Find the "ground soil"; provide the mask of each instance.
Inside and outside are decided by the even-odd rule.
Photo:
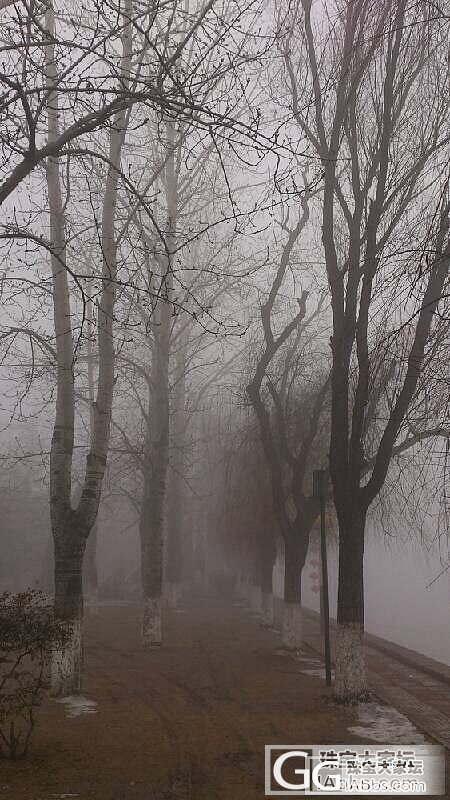
[[[139,644],[139,614],[137,606],[102,606],[98,619],[87,619],[83,695],[98,703],[98,712],[68,719],[64,705],[48,699],[39,713],[32,750],[26,759],[16,763],[0,762],[0,800],[51,800],[74,797],[80,800],[264,800],[264,744],[314,744],[369,743],[349,734],[348,727],[355,723],[355,710],[334,705],[320,678],[301,673],[299,661],[281,649],[278,634],[263,627],[236,602],[200,596],[186,603],[181,611],[166,611],[164,621],[165,643],[160,649],[144,653]]]

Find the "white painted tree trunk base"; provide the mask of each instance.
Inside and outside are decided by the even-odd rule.
[[[264,621],[268,626],[272,627],[274,624],[274,601],[273,594],[268,592],[262,592],[261,597],[261,606],[262,616]]]
[[[160,646],[162,642],[162,625],[161,602],[161,598],[145,598],[143,604],[142,627],[142,643],[145,649],[149,649]]]
[[[286,648],[293,649],[300,649],[302,645],[302,607],[297,603],[284,602],[283,612],[282,639],[283,644]]]
[[[180,608],[182,604],[183,586],[181,583],[172,583],[168,582],[166,585],[166,599],[167,607],[174,609]]]
[[[81,688],[82,644],[82,620],[75,620],[67,623],[68,637],[67,643],[62,647],[56,648],[52,651],[51,658],[50,679],[52,696],[58,696],[62,697],[69,696],[79,693]]]
[[[369,696],[364,653],[363,648],[363,634],[359,625],[338,625],[336,631],[336,653],[335,686],[334,693],[337,701],[352,704],[366,701]]]

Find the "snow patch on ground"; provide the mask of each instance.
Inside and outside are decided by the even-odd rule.
[[[94,701],[80,695],[73,695],[71,696],[61,698],[56,701],[66,706],[66,717],[73,718],[86,714],[92,714],[97,713],[97,703]],[[67,797],[70,795],[64,795]]]
[[[360,724],[349,728],[349,732],[362,738],[369,739],[373,741],[397,744],[420,744],[425,742],[424,736],[418,731],[408,718],[392,707],[373,703],[361,704],[357,707],[358,720]]]

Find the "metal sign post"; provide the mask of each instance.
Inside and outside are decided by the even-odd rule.
[[[325,662],[326,678],[326,685],[331,687],[331,662],[330,639],[329,610],[328,575],[325,521],[325,510],[327,495],[327,470],[313,470],[313,493],[320,501],[320,529],[321,551],[322,587],[322,606]]]

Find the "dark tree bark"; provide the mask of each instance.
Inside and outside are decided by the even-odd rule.
[[[149,648],[161,645],[162,639],[162,626],[161,613],[163,582],[163,540],[165,480],[161,463],[157,472],[148,468],[148,475],[144,479],[144,489],[141,504],[141,514],[139,527],[141,547],[141,574],[143,603],[142,622],[142,642],[144,647]]]
[[[413,13],[405,0],[369,5],[362,0],[344,4],[331,29],[321,31],[320,37],[331,37],[332,51],[340,55],[332,65],[334,89],[330,94],[325,88],[331,76],[321,50],[310,0],[301,0],[298,6],[301,21],[299,38],[294,24],[285,41],[285,64],[291,87],[294,114],[302,136],[306,136],[323,166],[322,239],[333,314],[332,357],[330,470],[339,525],[340,549],[336,681],[336,698],[355,702],[368,696],[362,645],[364,621],[363,566],[365,520],[368,508],[383,487],[393,455],[420,440],[414,436],[398,441],[407,426],[408,410],[417,390],[433,328],[432,322],[442,295],[449,264],[447,187],[440,196],[438,209],[425,233],[431,255],[425,270],[419,265],[408,296],[416,298],[416,308],[407,325],[411,337],[399,357],[401,363],[396,378],[390,378],[391,397],[385,400],[380,417],[385,420],[373,441],[367,437],[379,398],[374,342],[385,337],[385,324],[376,329],[376,310],[394,301],[394,296],[382,292],[393,278],[387,266],[398,246],[402,248],[409,211],[417,212],[416,199],[436,167],[440,149],[445,147],[444,104],[440,96],[438,52],[431,44],[433,27],[426,6]],[[307,59],[312,106],[302,107],[293,56],[296,41],[302,42],[301,64]],[[437,79],[431,89],[427,76],[429,67]],[[399,141],[406,143],[400,156],[396,148]],[[367,449],[372,451],[368,466],[365,455]],[[435,242],[428,241],[434,228]],[[405,270],[405,288],[410,280]]]
[[[163,560],[166,510],[166,497],[169,451],[169,426],[170,408],[169,373],[173,278],[172,254],[175,250],[178,203],[178,177],[176,173],[175,134],[173,124],[168,120],[166,129],[167,137],[167,159],[165,173],[165,191],[167,207],[167,230],[164,255],[156,256],[160,272],[158,280],[160,284],[158,301],[151,318],[152,340],[151,362],[144,462],[143,489],[140,522],[142,593],[143,602],[142,625],[142,641],[144,648],[162,644],[162,632]],[[149,263],[149,284],[152,285],[152,275]],[[144,240],[150,245],[145,235]]]
[[[339,532],[339,568],[338,591],[337,620],[338,628],[336,648],[336,679],[335,692],[342,702],[353,702],[356,694],[360,700],[364,700],[366,696],[363,688],[366,684],[366,673],[362,645],[364,626],[364,538],[366,511],[361,504],[355,506],[349,503],[344,511],[338,510]]]
[[[80,691],[82,670],[82,640],[83,594],[82,588],[83,572],[83,559],[87,536],[86,531],[75,526],[72,520],[68,520],[62,531],[53,530],[54,546],[54,564],[55,586],[54,606],[56,618],[66,623],[69,636],[66,646],[55,652],[52,662],[52,687],[55,694],[69,695]]]
[[[184,524],[185,506],[185,484],[187,457],[187,416],[185,407],[186,403],[186,357],[185,348],[178,343],[178,352],[175,359],[174,384],[172,392],[171,415],[171,456],[169,470],[167,516],[166,598],[169,606],[177,607],[181,600],[184,563],[186,551],[186,529]]]
[[[144,648],[160,645],[162,640],[162,624],[161,620],[162,606],[164,527],[169,438],[169,400],[168,377],[169,355],[169,330],[170,312],[168,303],[161,305],[154,324],[154,340],[152,352],[151,388],[149,392],[149,407],[145,448],[142,501],[139,527],[141,547],[141,567],[143,606],[142,623],[142,640]]]
[[[287,437],[285,412],[283,401],[273,382],[267,378],[267,370],[282,346],[296,333],[297,346],[301,336],[320,312],[322,300],[318,302],[316,309],[307,317],[307,292],[298,300],[299,312],[275,338],[272,328],[272,310],[286,271],[294,244],[307,223],[309,212],[306,194],[302,202],[302,214],[298,223],[289,236],[267,301],[261,309],[261,313],[265,344],[257,363],[253,378],[246,390],[258,421],[262,445],[271,478],[273,509],[285,547],[285,571],[283,640],[286,647],[297,648],[301,646],[301,574],[306,558],[311,530],[319,511],[318,499],[305,494],[306,470],[317,435],[329,383],[327,378],[317,391],[303,437],[296,448],[292,449]],[[262,388],[263,381],[267,382],[268,393],[273,403],[273,414],[266,406]],[[284,370],[290,368],[288,358]]]

